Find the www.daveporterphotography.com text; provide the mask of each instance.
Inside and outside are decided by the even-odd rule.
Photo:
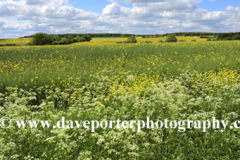
[[[95,132],[96,130],[100,128],[104,129],[108,128],[112,129],[115,128],[119,129],[121,128],[126,129],[131,128],[129,129],[134,129],[138,132],[145,128],[148,129],[166,129],[170,128],[172,129],[176,129],[180,132],[184,132],[188,129],[200,129],[204,132],[211,128],[214,129],[220,129],[221,132],[224,132],[225,128],[228,127],[231,129],[236,128],[240,128],[240,121],[238,120],[230,124],[226,121],[222,120],[219,120],[214,117],[210,120],[202,120],[204,121],[196,120],[169,120],[167,119],[154,121],[147,117],[145,121],[143,120],[123,120],[119,119],[115,120],[100,120],[102,121],[94,120],[67,120],[63,116],[54,126],[51,120],[12,120],[7,117],[2,117],[0,120],[0,128],[9,128],[14,121],[18,128],[28,128],[26,127],[35,128],[39,127],[45,128],[64,129],[62,128],[68,129],[72,129],[76,127],[79,128],[82,126],[86,129],[91,129],[91,132]]]

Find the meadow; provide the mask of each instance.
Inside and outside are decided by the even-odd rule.
[[[26,44],[30,42],[31,40],[31,38],[11,38],[7,39],[0,39],[0,44],[20,44],[18,45],[22,44]]]
[[[115,44],[123,39],[94,39],[90,42],[77,43],[63,46],[30,46],[0,47],[0,118],[5,116],[15,120],[51,120],[54,124],[63,117],[69,120],[118,120],[144,120],[149,117],[154,121],[167,119],[172,120],[210,120],[214,117],[219,120],[228,120],[230,124],[239,119],[240,112],[239,108],[240,104],[240,68],[240,41],[214,41],[208,42],[204,39],[196,37],[179,37],[188,42],[166,43],[156,43],[162,38],[153,38],[137,39],[139,43],[135,44]],[[9,129],[0,129],[0,159],[220,159],[238,159],[240,154],[239,129],[231,129],[227,126],[222,133],[223,126],[219,129],[209,128],[206,133],[199,129],[189,128],[180,133],[177,128],[159,129],[150,129],[144,128],[141,132],[137,132],[136,127],[126,129],[122,128],[106,129],[97,128],[94,133],[82,126],[71,129],[44,129],[39,126],[35,128],[28,127],[19,129],[15,123]],[[145,43],[145,41],[153,41],[153,43]],[[197,42],[190,42],[194,38]]]

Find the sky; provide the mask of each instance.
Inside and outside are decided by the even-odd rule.
[[[113,33],[146,34],[160,34],[178,32],[240,32],[240,0],[0,0],[0,38],[14,38],[26,36],[41,32],[52,34],[75,33]]]

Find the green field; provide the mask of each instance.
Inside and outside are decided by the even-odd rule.
[[[0,47],[0,117],[8,117],[14,120],[51,120],[54,125],[63,117],[67,120],[125,120],[144,120],[148,117],[155,122],[159,120],[210,120],[214,117],[219,120],[228,120],[228,127],[224,128],[221,124],[219,129],[206,128],[206,132],[192,125],[181,133],[178,128],[170,128],[154,129],[142,128],[140,133],[135,123],[132,128],[122,128],[97,128],[94,132],[81,126],[68,129],[44,129],[39,126],[35,128],[28,127],[19,129],[14,122],[9,129],[0,128],[0,159],[51,159],[97,159],[220,159],[238,159],[240,150],[239,129],[229,129],[230,124],[239,119],[240,111],[240,88],[239,84],[240,78],[240,41],[207,41],[198,37],[181,37],[188,42],[166,43],[156,43],[162,38],[137,38],[138,44],[116,44],[117,41],[123,41],[123,39],[94,39],[90,42],[84,42],[61,46],[30,46]],[[150,44],[143,43],[146,41],[154,41]],[[190,41],[196,39],[195,43]]]
[[[88,43],[95,44],[117,44],[115,43],[121,41],[125,41],[128,39],[125,37],[98,37],[96,38],[92,38],[94,39],[90,42],[86,42]],[[11,44],[23,45],[26,44],[30,43],[31,39],[32,38],[12,38],[10,39],[0,39],[0,45]],[[146,41],[152,41],[154,43],[158,43],[160,41],[165,41],[166,39],[166,37],[152,38],[148,38],[136,37],[138,43],[144,43]],[[205,38],[201,38],[196,36],[197,37],[186,37],[181,36],[177,37],[180,42],[182,40],[186,42],[191,42],[193,40],[200,41],[204,41],[208,40]],[[214,39],[216,38],[211,38]]]
[[[0,39],[0,44],[20,44],[18,45],[22,44],[26,44],[30,42],[31,40],[31,38],[14,38],[10,39]]]
[[[153,44],[139,44],[113,45],[109,44],[81,43],[64,46],[36,46],[14,47],[3,47],[0,51],[0,76],[2,77],[0,80],[0,89],[2,93],[5,93],[6,86],[14,86],[26,89],[47,85],[51,86],[54,85],[63,87],[62,81],[70,77],[77,77],[81,78],[83,83],[92,81],[89,77],[90,74],[98,74],[106,67],[111,66],[119,71],[123,70],[127,71],[131,71],[133,75],[147,74],[149,76],[156,79],[163,76],[172,77],[178,76],[188,65],[193,70],[199,71],[199,73],[212,70],[217,71],[222,68],[235,69],[239,66],[239,41],[233,41],[231,42],[201,42],[179,43],[173,43],[167,44],[163,43]]]

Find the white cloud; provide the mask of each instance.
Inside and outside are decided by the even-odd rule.
[[[121,9],[122,11],[124,7],[122,7],[116,3],[113,3],[107,6],[103,9],[102,14],[108,16],[114,15],[118,15],[122,14],[122,13]]]
[[[45,3],[45,0],[25,0],[25,3],[29,5],[40,5]]]
[[[68,33],[72,32],[76,33],[91,32],[102,32],[139,33],[160,33],[184,31],[198,31],[219,32],[238,31],[240,23],[240,7],[227,6],[227,11],[221,11],[209,12],[207,9],[197,8],[201,0],[118,0],[112,0],[112,3],[104,8],[103,7],[102,14],[91,12],[87,12],[71,5],[68,0],[37,0],[33,1],[27,0],[21,0],[17,1],[9,0],[0,1],[0,37],[12,36],[14,35],[19,36],[29,35],[37,32],[56,33]],[[131,3],[134,7],[124,7],[118,4],[118,2]]]
[[[160,2],[164,2],[168,0],[110,0],[113,2],[118,2],[131,3],[147,3]]]

